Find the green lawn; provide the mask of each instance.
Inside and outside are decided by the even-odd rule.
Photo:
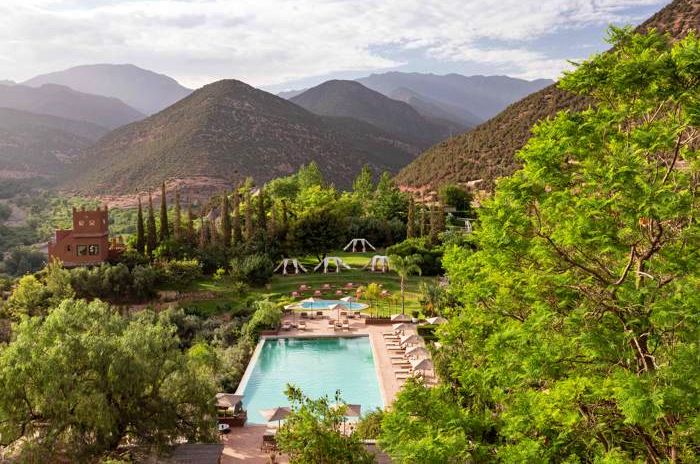
[[[377,283],[390,292],[391,296],[383,299],[370,307],[366,312],[373,314],[387,315],[400,312],[400,278],[394,273],[375,273],[359,269],[367,263],[374,254],[382,254],[381,250],[377,252],[361,253],[333,252],[330,256],[338,256],[354,269],[350,270],[343,269],[340,273],[330,272],[326,274],[311,271],[317,263],[316,257],[307,257],[302,259],[302,263],[310,273],[292,274],[285,276],[276,274],[267,286],[260,288],[252,288],[244,295],[239,295],[233,290],[231,282],[227,279],[216,281],[209,277],[196,281],[188,290],[210,291],[216,295],[215,299],[191,303],[207,313],[214,313],[224,303],[239,305],[251,300],[268,298],[273,301],[291,301],[291,293],[299,288],[300,284],[306,284],[315,289],[320,289],[321,285],[327,283],[334,287],[341,287],[350,282],[356,285],[366,285],[373,282]],[[411,276],[406,282],[406,313],[420,309],[418,288],[421,282],[435,281],[435,277],[427,277]],[[334,291],[322,296],[335,299]],[[307,291],[305,297],[311,296]],[[371,302],[362,300],[365,304]]]

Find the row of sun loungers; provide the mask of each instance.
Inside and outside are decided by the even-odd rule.
[[[387,349],[390,353],[389,357],[392,365],[393,371],[397,380],[402,385],[407,379],[412,377],[419,378],[423,377],[421,373],[413,370],[410,360],[405,355],[405,347],[401,346],[400,342],[400,338],[398,334],[394,332],[384,332],[382,335]]]

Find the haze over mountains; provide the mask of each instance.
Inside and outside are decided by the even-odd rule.
[[[524,146],[531,134],[531,129],[539,120],[552,116],[563,109],[580,110],[588,105],[587,98],[562,91],[554,84],[511,105],[502,113],[471,131],[432,147],[400,172],[395,180],[405,188],[428,190],[448,182],[465,183],[480,181],[479,188],[491,189],[498,177],[510,175],[521,165],[514,154]],[[643,32],[651,28],[668,33],[676,39],[684,37],[688,31],[700,31],[700,2],[692,0],[675,0],[639,26],[636,30]]]
[[[91,194],[120,194],[136,192],[155,187],[165,178],[209,177],[214,181],[237,182],[250,175],[259,182],[294,172],[302,165],[315,160],[328,179],[342,186],[348,186],[365,163],[376,169],[395,172],[415,156],[410,147],[372,125],[356,120],[316,115],[288,101],[235,80],[223,80],[203,87],[165,110],[142,121],[128,125],[110,133],[76,160],[63,185],[65,189]]]
[[[46,84],[57,84],[66,86],[81,92],[117,98],[128,105],[147,115],[155,113],[175,103],[191,93],[191,89],[186,88],[170,77],[137,67],[130,64],[96,64],[90,65],[77,66],[62,71],[54,72],[37,76],[24,82],[25,85],[36,87]]]

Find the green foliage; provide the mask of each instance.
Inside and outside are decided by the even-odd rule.
[[[405,222],[408,209],[408,195],[401,192],[391,179],[391,176],[385,171],[379,179],[370,208],[370,213],[375,217],[386,220],[393,219],[400,219]]]
[[[407,256],[391,255],[389,257],[391,269],[399,275],[400,279],[401,304],[402,314],[405,312],[405,281],[410,275],[414,274],[421,275],[422,273],[421,267],[419,266],[422,261],[421,255],[416,254]]]
[[[167,196],[166,193],[165,182],[162,182],[161,186],[160,209],[160,214],[159,241],[162,242],[168,239],[170,235],[168,220]]]
[[[137,230],[136,237],[135,248],[138,253],[144,254],[146,246],[145,230],[142,205],[140,196],[139,195],[138,202],[137,222],[136,229]]]
[[[352,187],[353,195],[362,201],[366,201],[370,199],[375,189],[373,173],[369,165],[365,165],[355,179]]]
[[[446,206],[454,208],[461,216],[472,217],[473,213],[471,204],[472,200],[472,196],[470,192],[454,184],[446,184],[440,188],[439,195],[440,201]]]
[[[426,238],[415,238],[413,239],[408,239],[402,242],[387,248],[386,253],[389,255],[395,255],[403,257],[418,255],[421,257],[421,269],[424,275],[433,276],[443,274],[442,261],[443,252],[441,248],[431,245]]]
[[[534,128],[534,136],[520,153],[524,168],[499,182],[494,197],[482,205],[474,250],[451,245],[444,256],[451,289],[464,308],[437,330],[442,346],[433,359],[446,387],[433,390],[444,395],[445,410],[431,410],[432,392],[405,390],[383,424],[383,439],[390,454],[405,462],[427,462],[420,452],[437,449],[444,457],[462,456],[462,460],[516,462],[696,462],[698,445],[697,431],[700,408],[698,349],[700,294],[700,229],[698,223],[698,150],[692,139],[697,132],[699,42],[693,34],[675,43],[653,31],[643,36],[612,28],[613,49],[586,62],[562,81],[563,88],[595,96],[596,105],[580,113],[564,112]]]
[[[71,284],[78,298],[98,298],[117,302],[132,301],[140,301],[155,295],[155,286],[159,273],[150,266],[137,265],[131,271],[123,262],[115,265],[104,264],[93,268],[78,267],[70,270]]]
[[[31,273],[37,272],[46,265],[46,255],[29,247],[18,247],[11,250],[9,254],[4,259],[2,263],[3,264],[4,272],[13,276],[19,276]]]
[[[44,314],[48,306],[49,293],[42,283],[33,275],[25,275],[19,281],[16,287],[8,299],[8,307],[13,316],[17,318],[24,316],[38,316]]]
[[[367,439],[375,439],[379,438],[381,431],[381,424],[385,415],[384,410],[380,408],[378,408],[363,415],[357,423],[353,434],[359,438],[364,440]]]
[[[131,319],[124,319],[104,303],[67,300],[51,311],[44,321],[37,318],[27,319],[17,326],[16,340],[0,352],[0,434],[4,445],[13,444],[28,450],[36,446],[50,454],[66,453],[75,461],[87,461],[115,448],[126,439],[133,444],[162,446],[182,437],[192,440],[212,440],[214,431],[212,397],[215,392],[214,386],[203,373],[200,366],[179,350],[173,327],[162,323],[153,314],[143,313]]]
[[[282,310],[274,303],[262,300],[255,303],[255,311],[246,326],[245,331],[246,335],[250,338],[256,340],[262,330],[272,330],[278,328],[282,319]]]
[[[155,263],[155,268],[158,272],[159,276],[159,281],[167,286],[176,287],[183,287],[196,280],[202,276],[202,266],[197,259],[191,259],[187,260],[160,260]]]
[[[341,246],[346,237],[345,232],[347,225],[346,220],[329,204],[328,206],[308,211],[291,225],[288,235],[288,242],[297,254],[314,254],[320,262],[328,252]]]
[[[373,456],[367,452],[363,445],[355,435],[346,435],[342,433],[345,409],[339,392],[336,393],[333,404],[327,396],[316,399],[308,398],[296,387],[288,385],[286,394],[291,404],[292,411],[276,435],[276,440],[279,448],[289,456],[290,463],[299,464],[371,463],[375,461]]]
[[[363,216],[359,217],[351,217],[348,222],[347,229],[347,237],[357,237],[365,238],[376,247],[383,248],[404,240],[406,237],[406,225],[400,220],[395,218],[387,221],[371,216]]]
[[[147,216],[146,229],[146,250],[148,255],[151,256],[156,248],[158,244],[155,215],[153,207],[152,197],[149,192],[149,200]]]
[[[439,463],[488,462],[482,454],[477,438],[482,437],[487,430],[481,430],[478,417],[471,418],[469,413],[456,405],[448,388],[444,386],[430,388],[410,379],[398,394],[391,410],[383,417],[379,443],[381,448],[391,456],[393,461],[399,464],[428,463]]]
[[[236,258],[230,261],[231,275],[234,280],[254,285],[263,285],[269,281],[273,274],[274,264],[270,258],[263,254],[253,254],[240,258]]]

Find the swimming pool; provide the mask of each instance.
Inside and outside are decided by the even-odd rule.
[[[243,406],[247,410],[249,423],[258,424],[267,423],[258,410],[290,405],[284,394],[285,386],[290,383],[302,389],[305,394],[314,398],[327,395],[332,399],[336,390],[341,390],[341,395],[344,401],[350,404],[361,404],[363,414],[384,405],[382,399],[369,338],[364,336],[349,338],[295,338],[265,339],[258,348],[258,356],[251,361],[255,363],[244,378],[236,393],[243,394]]]
[[[303,301],[299,303],[298,308],[302,309],[315,310],[326,310],[330,309],[336,305],[340,304],[349,310],[356,311],[365,309],[369,306],[363,303],[349,302],[338,300],[315,300],[313,301]]]

